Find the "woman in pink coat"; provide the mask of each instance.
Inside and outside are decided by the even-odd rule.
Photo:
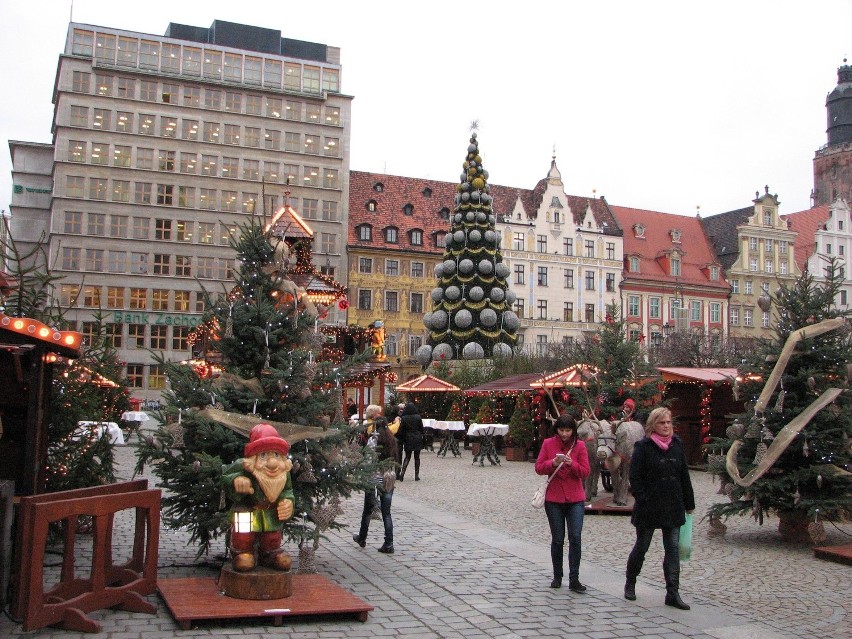
[[[555,475],[549,484],[546,492],[545,509],[552,536],[551,553],[553,572],[552,589],[561,587],[563,572],[563,549],[567,525],[569,548],[569,589],[581,594],[587,589],[579,580],[579,569],[581,558],[581,537],[585,508],[584,479],[590,474],[590,466],[586,447],[582,442],[578,445],[577,427],[574,418],[564,413],[556,419],[556,435],[545,440],[542,444],[535,466],[536,473],[540,475]]]

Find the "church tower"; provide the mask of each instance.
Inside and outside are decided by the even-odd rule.
[[[817,151],[813,162],[814,174],[814,189],[812,193],[813,206],[826,205],[830,204],[838,197],[842,197],[848,201],[852,198],[852,68],[845,58],[842,66],[838,68],[838,84],[828,95],[826,100],[827,118],[827,144]]]

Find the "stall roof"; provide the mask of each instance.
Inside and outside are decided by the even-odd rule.
[[[79,358],[82,342],[82,334],[74,331],[60,331],[52,328],[35,319],[27,318],[11,317],[0,312],[0,347],[10,351],[26,350],[36,345],[41,346],[52,352],[74,359]]]
[[[737,378],[738,374],[737,368],[701,368],[679,367],[658,367],[657,369],[662,374],[664,382],[677,382],[681,381],[702,382],[713,382],[730,381]]]
[[[396,386],[395,391],[400,392],[457,392],[462,389],[446,381],[428,374],[424,375]]]
[[[562,370],[542,376],[529,384],[535,388],[562,388],[568,386],[580,386],[586,380],[597,374],[597,369],[583,364],[576,364]]]
[[[517,395],[532,390],[530,383],[542,377],[541,373],[528,373],[510,376],[496,380],[468,389],[464,391],[465,396],[479,396],[492,394],[513,395]]]

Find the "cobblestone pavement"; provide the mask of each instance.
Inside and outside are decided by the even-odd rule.
[[[159,596],[148,597],[158,607],[156,616],[116,611],[97,611],[89,615],[103,624],[102,635],[115,639],[143,639],[167,636],[210,636],[258,639],[272,634],[303,638],[399,636],[414,637],[557,637],[595,639],[638,636],[647,639],[689,637],[727,639],[852,638],[852,567],[814,559],[812,549],[783,544],[771,519],[762,528],[749,518],[730,519],[726,538],[707,538],[707,522],[696,523],[692,561],[682,564],[681,593],[694,607],[687,613],[663,606],[662,551],[658,534],[637,587],[638,602],[626,602],[622,596],[624,566],[634,535],[627,516],[587,516],[585,520],[581,580],[590,587],[585,595],[550,588],[549,534],[544,514],[529,507],[529,500],[539,480],[530,463],[504,462],[498,467],[472,465],[469,450],[460,458],[438,458],[424,451],[421,481],[415,483],[412,470],[405,482],[397,484],[393,507],[396,555],[383,555],[375,551],[381,542],[381,522],[373,522],[365,550],[352,543],[351,533],[360,516],[362,500],[359,495],[346,503],[342,520],[350,528],[330,534],[317,553],[317,571],[376,607],[366,623],[343,619],[286,622],[281,628],[255,621],[201,623],[181,632]],[[158,578],[218,575],[213,562],[196,562],[186,531],[161,531]],[[90,637],[49,627],[28,633],[5,617],[0,620],[0,637]],[[709,475],[693,472],[699,512],[721,497]],[[118,448],[119,479],[130,479],[133,465],[133,446]],[[848,543],[852,525],[828,529],[828,544]]]

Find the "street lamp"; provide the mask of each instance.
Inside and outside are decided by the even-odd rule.
[[[667,322],[662,326],[664,336],[669,337],[673,331],[674,327]]]

